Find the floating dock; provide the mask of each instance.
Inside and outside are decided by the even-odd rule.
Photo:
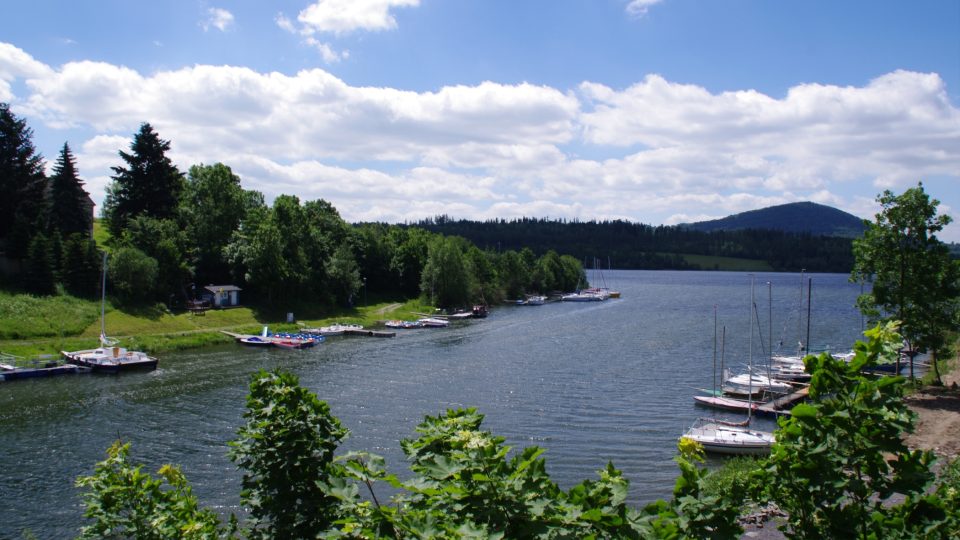
[[[89,373],[90,369],[66,363],[52,355],[42,355],[30,360],[4,353],[0,353],[0,381],[9,381],[21,379],[44,377],[67,374]]]
[[[343,335],[368,337],[387,338],[395,337],[396,333],[391,331],[383,331],[364,329],[350,329],[344,331]],[[241,334],[223,330],[219,331],[237,340],[253,337],[258,337],[250,334]]]

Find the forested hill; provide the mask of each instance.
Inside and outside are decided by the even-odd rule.
[[[773,230],[796,233],[808,233],[813,235],[838,236],[853,238],[861,236],[864,230],[863,219],[835,208],[811,202],[799,202],[770,207],[737,214],[720,219],[683,225],[692,229],[705,232],[756,229]]]
[[[586,222],[525,218],[513,220],[466,221],[440,216],[413,224],[419,227],[444,234],[462,236],[481,248],[500,251],[530,247],[538,255],[550,250],[572,255],[592,267],[596,258],[601,266],[625,269],[689,269],[754,270],[834,272],[849,272],[853,263],[850,238],[825,236],[770,230],[744,230],[705,232],[678,226],[653,226],[623,221]]]

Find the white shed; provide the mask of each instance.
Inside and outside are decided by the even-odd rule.
[[[214,307],[225,307],[240,306],[239,293],[242,289],[233,285],[213,285],[212,284],[203,288],[212,295],[212,303]]]

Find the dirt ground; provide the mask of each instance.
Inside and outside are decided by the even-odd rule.
[[[906,398],[906,402],[918,415],[914,432],[906,437],[907,446],[916,449],[925,449],[933,451],[940,459],[952,459],[960,454],[960,359],[954,359],[951,371],[942,376],[944,387],[930,386]]]

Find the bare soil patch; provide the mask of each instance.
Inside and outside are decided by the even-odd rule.
[[[918,414],[914,432],[904,439],[910,448],[930,450],[942,459],[948,460],[960,456],[960,365],[960,359],[955,359],[949,372],[942,376],[943,386],[927,386],[905,399],[909,407]]]

